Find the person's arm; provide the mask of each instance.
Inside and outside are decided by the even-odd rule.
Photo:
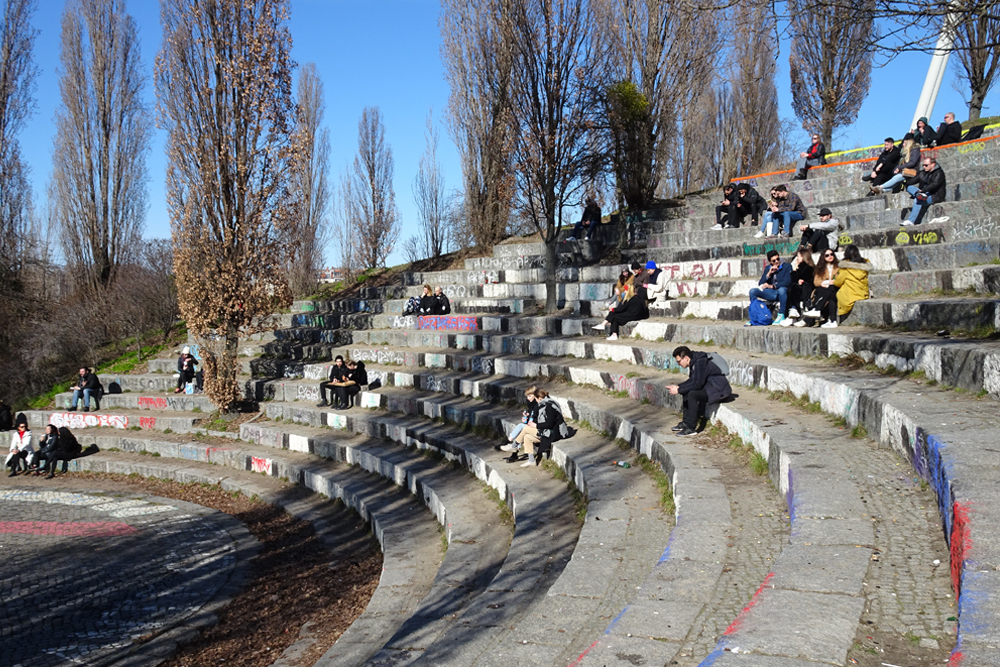
[[[833,283],[834,287],[840,288],[847,280],[849,276],[849,272],[845,270],[843,271],[838,271],[834,278]]]
[[[775,275],[773,282],[775,288],[779,288],[783,287],[787,288],[791,286],[792,281],[790,264],[786,263],[782,263],[778,271]]]
[[[940,191],[944,182],[943,173],[940,167],[937,167],[925,180],[920,187],[920,191],[929,196],[933,196]]]
[[[707,367],[708,361],[707,357],[699,357],[691,360],[688,380],[678,385],[677,392],[682,395],[694,390],[699,390],[703,389],[707,381]]]

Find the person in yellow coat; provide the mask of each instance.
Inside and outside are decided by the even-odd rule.
[[[835,278],[834,284],[837,288],[838,315],[842,318],[851,312],[854,304],[858,301],[868,299],[870,295],[868,280],[868,275],[873,265],[862,257],[857,245],[851,244],[844,249],[844,258],[839,264],[839,270]]]

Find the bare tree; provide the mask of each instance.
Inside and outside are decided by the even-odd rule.
[[[145,79],[142,68],[137,26],[126,12],[123,0],[72,0],[63,14],[60,61],[62,71],[60,81],[61,104],[56,116],[57,131],[54,143],[53,164],[57,213],[64,230],[62,241],[67,261],[73,266],[84,285],[91,289],[107,286],[114,279],[119,267],[127,261],[141,234],[147,203],[145,158],[151,141],[152,125],[142,95]]]
[[[301,218],[291,193],[292,131],[294,112],[291,95],[290,33],[287,27],[288,6],[286,0],[161,0],[164,41],[155,66],[161,123],[168,131],[167,195],[172,227],[175,272],[180,308],[190,331],[204,340],[206,391],[220,410],[232,410],[240,399],[238,347],[241,337],[275,328],[274,310],[290,305],[291,297],[283,270],[286,257],[281,241]]]
[[[800,6],[812,0],[788,0],[791,23],[792,38],[789,58],[793,108],[806,131],[818,133],[830,151],[834,129],[854,122],[862,104],[869,93],[872,53],[868,46],[874,34],[873,6],[870,0],[844,4],[837,0],[825,0],[808,8]]]
[[[297,209],[301,218],[299,224],[288,229],[295,233],[295,238],[288,238],[285,242],[291,253],[288,260],[288,273],[290,286],[294,295],[303,296],[315,290],[318,270],[321,266],[328,233],[328,216],[330,200],[330,190],[328,179],[330,146],[328,129],[321,126],[325,111],[324,88],[314,63],[307,63],[300,69],[297,90],[296,141],[298,149],[291,169],[293,196],[298,200]]]
[[[392,184],[394,165],[391,147],[387,143],[380,108],[366,106],[359,121],[358,152],[349,171],[342,192],[345,222],[350,232],[357,258],[365,269],[383,267],[399,236],[401,223],[395,203],[395,197]]]
[[[18,136],[35,109],[33,94],[35,77],[38,71],[32,60],[32,50],[37,31],[31,27],[31,18],[35,8],[35,0],[2,0],[0,20],[0,291],[3,295],[0,299],[14,295],[22,266],[24,237],[29,223],[32,193],[26,165],[21,160]]]
[[[425,257],[422,243],[420,238],[416,236],[410,236],[403,242],[403,251],[407,262],[412,264]]]
[[[446,228],[447,197],[442,169],[437,157],[438,134],[433,122],[433,116],[430,112],[427,117],[425,137],[427,144],[425,151],[420,160],[418,172],[413,182],[413,192],[417,207],[423,242],[422,252],[428,257],[440,257],[444,252],[446,241]]]
[[[462,164],[465,225],[479,247],[490,248],[508,234],[514,187],[511,153],[513,141],[511,82],[514,53],[509,27],[510,13],[504,10],[509,0],[442,0],[441,26],[442,56],[451,90],[448,111],[449,131],[456,144]]]
[[[995,4],[986,0],[966,0],[955,14],[956,18],[953,24],[953,36],[961,79],[968,84],[969,121],[975,121],[980,118],[986,96],[994,84],[1000,62],[1000,49],[996,46],[1000,41],[1000,18],[990,15],[988,6]]]

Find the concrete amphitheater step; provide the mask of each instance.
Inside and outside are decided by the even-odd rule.
[[[363,614],[346,630],[328,654],[326,665],[356,665],[376,653],[412,615],[421,601],[433,590],[439,569],[447,566],[459,572],[464,563],[448,566],[446,554],[443,559],[438,524],[430,512],[414,512],[414,497],[392,481],[364,471],[357,467],[323,461],[293,452],[276,453],[272,450],[243,443],[238,447],[217,448],[204,443],[135,438],[110,432],[86,433],[79,438],[83,444],[96,443],[104,449],[101,454],[70,462],[73,470],[135,474],[192,483],[218,484],[227,491],[238,491],[284,508],[288,513],[311,522],[318,536],[332,550],[339,546],[341,536],[327,528],[332,507],[326,502],[288,492],[287,483],[280,483],[278,478],[287,478],[329,500],[340,500],[369,524],[383,552],[383,575]],[[449,510],[454,540],[462,539],[469,520],[498,524],[498,517],[464,516],[452,506],[476,503],[438,491],[434,499]],[[452,494],[461,493],[464,482],[458,483]],[[438,490],[448,484],[438,478]],[[478,524],[471,525],[472,533],[479,532]],[[229,470],[220,473],[219,465]]]
[[[809,646],[808,656],[843,664],[843,656],[836,660],[836,654],[851,645],[859,609],[849,598],[858,595],[871,552],[857,544],[874,544],[853,530],[868,525],[858,504],[850,511],[848,498],[863,497],[862,492],[847,493],[854,479],[872,477],[861,460],[861,452],[879,459],[879,475],[891,475],[899,464],[888,451],[876,456],[841,431],[817,424],[809,413],[796,414],[794,409],[784,409],[781,420],[759,420],[758,416],[773,413],[773,404],[762,397],[751,395],[739,399],[743,434],[758,428],[769,441],[772,479],[776,469],[786,465],[789,480],[795,477],[795,494],[789,494],[791,484],[782,487],[793,509],[792,543],[775,562],[766,581],[793,582],[778,586],[781,602],[790,616],[804,615],[810,605],[826,605],[828,611],[837,606],[836,598],[826,598],[832,593],[845,593],[842,585],[851,590],[841,601],[846,617],[828,618],[823,631],[828,633],[834,625],[838,631],[825,635],[827,641],[815,641],[815,627],[808,638],[795,639],[793,655],[799,655]],[[499,358],[492,360],[498,372],[530,378],[545,377],[567,377],[575,383],[606,388],[626,387],[633,401],[594,396],[592,392],[557,384],[551,387],[567,412],[590,422],[594,427],[629,437],[632,442],[668,467],[676,449],[669,449],[666,458],[657,458],[657,447],[669,447],[670,436],[662,436],[634,416],[641,411],[634,402],[640,397],[658,406],[666,396],[663,385],[674,380],[670,376],[626,378],[620,374],[620,365],[591,361],[525,358],[517,359]],[[758,642],[758,652],[787,655],[788,646],[774,647],[790,639],[775,627],[763,629],[768,617],[782,614],[771,608],[763,619],[756,617],[750,632],[744,615],[736,622],[739,606],[726,616],[716,609],[712,626],[719,630],[713,634],[703,625],[690,631],[701,640],[680,649],[670,645],[669,632],[649,625],[651,612],[664,613],[652,600],[642,600],[623,610],[620,625],[614,623],[595,644],[595,654],[582,664],[620,664],[609,659],[606,649],[622,652],[623,647],[651,662],[670,659],[669,648],[685,664],[702,649],[701,658],[713,649],[715,639],[723,639],[722,647]],[[392,382],[501,400],[520,389],[507,379],[471,378],[464,374],[431,370],[420,372],[389,370]],[[935,619],[924,633],[940,632],[950,626],[945,619],[955,612],[949,606],[947,575],[943,575],[943,590],[939,585],[934,605]],[[822,517],[839,516],[848,520],[841,527],[852,532],[836,535],[835,523],[821,525],[808,518],[814,510]],[[392,398],[393,390],[384,390],[377,399],[375,393],[365,398],[392,409],[396,400],[410,400],[411,392],[402,393],[399,399]],[[683,531],[684,493],[678,493],[678,528],[675,535]],[[808,573],[805,560],[824,561],[822,573]],[[805,447],[820,456],[814,460],[801,450],[801,439],[822,441]],[[646,640],[634,641],[629,636],[655,637],[660,643],[655,651]],[[925,526],[926,535],[912,537],[917,541],[939,536],[932,526]],[[455,352],[450,364],[468,366],[468,359],[459,362],[462,352]],[[839,451],[835,466],[823,452]],[[427,352],[427,360],[441,361],[444,355]],[[823,558],[824,548],[837,553],[839,558]],[[723,412],[736,410],[736,404],[720,408],[721,418],[726,418]],[[808,534],[805,544],[796,544],[796,534]],[[673,477],[682,486],[685,475],[674,470]],[[786,608],[790,605],[805,605],[800,614]],[[822,470],[814,480],[816,488],[809,482],[818,466]],[[849,553],[860,548],[863,552],[855,560]],[[946,549],[938,537],[938,552]],[[844,562],[853,562],[854,575]],[[831,541],[816,540],[821,533]],[[455,418],[473,419],[472,413]],[[834,502],[838,509],[832,512],[829,503]],[[796,633],[809,629],[800,624]],[[933,510],[926,513],[933,523]],[[783,462],[776,467],[775,457]]]

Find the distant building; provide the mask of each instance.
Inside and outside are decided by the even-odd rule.
[[[342,280],[344,273],[342,269],[330,267],[328,268],[318,270],[318,278],[320,282],[331,283],[335,283]]]

